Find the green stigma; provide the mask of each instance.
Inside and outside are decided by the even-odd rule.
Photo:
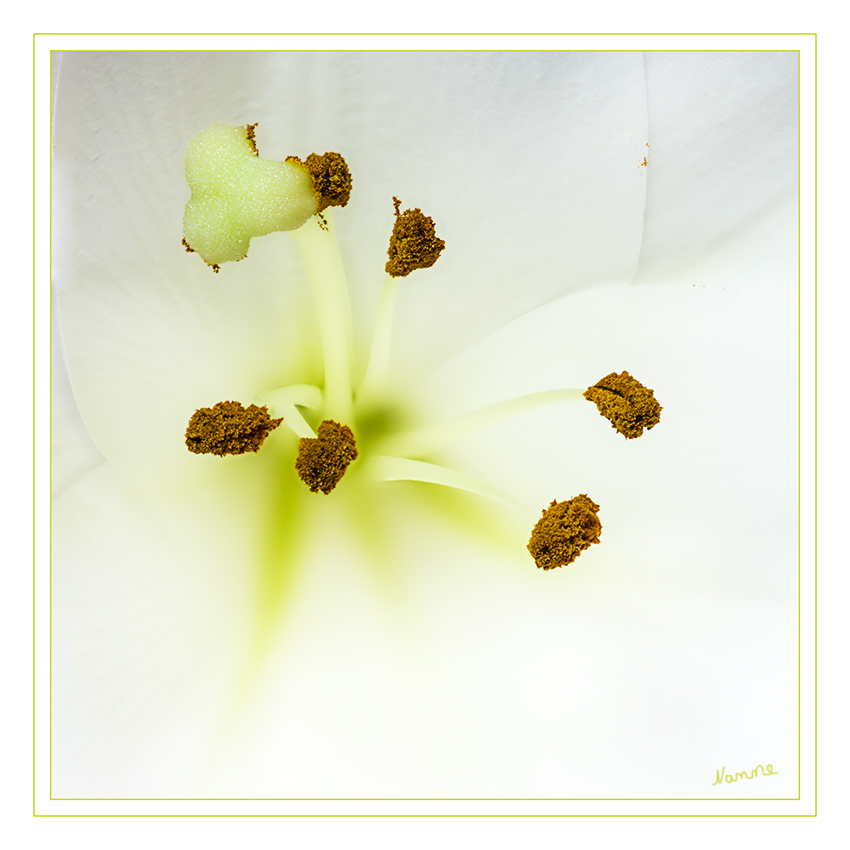
[[[279,231],[295,230],[329,206],[347,204],[351,189],[351,177],[344,159],[337,153],[311,154],[304,163],[295,156],[280,162],[259,158],[255,137],[256,124],[239,127],[215,124],[193,137],[187,150],[185,162],[186,176],[192,195],[184,210],[183,244],[187,251],[196,252],[217,272],[221,263],[242,260],[247,254],[251,238]]]

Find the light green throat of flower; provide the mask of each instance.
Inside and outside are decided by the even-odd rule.
[[[363,436],[366,450],[358,463],[358,479],[365,482],[414,481],[459,490],[506,505],[527,517],[534,516],[513,497],[464,472],[424,458],[480,430],[536,409],[582,398],[583,390],[571,388],[558,389],[521,396],[448,420],[426,422],[418,427],[397,429],[391,412],[380,408],[393,405],[387,390],[392,348],[394,306],[398,291],[398,279],[386,274],[367,365],[359,386],[352,379],[353,324],[346,278],[331,214],[324,212],[322,221],[314,219],[293,233],[307,269],[317,305],[325,381],[323,387],[310,384],[295,384],[266,391],[252,401],[266,406],[273,417],[283,417],[284,423],[300,438],[315,438],[317,434],[301,410],[310,411],[312,420],[336,419],[352,423],[360,445]]]

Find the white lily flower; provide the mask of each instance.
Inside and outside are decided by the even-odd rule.
[[[469,798],[710,797],[716,769],[775,765],[756,796],[792,796],[796,787],[796,57],[791,54],[76,53],[61,59],[55,111],[54,281],[63,348],[73,393],[57,396],[52,586],[52,792],[54,797]],[[264,159],[339,150],[354,174],[351,202],[332,216],[350,291],[354,387],[365,372],[381,297],[394,198],[433,217],[447,248],[437,264],[401,280],[397,288],[378,440],[363,439],[360,457],[332,495],[310,493],[294,476],[296,435],[278,428],[259,453],[223,458],[190,454],[182,438],[193,410],[232,398],[247,404],[283,386],[323,384],[319,318],[293,233],[254,238],[247,258],[215,273],[181,247],[185,151],[194,134],[214,123],[253,124]],[[471,492],[423,482],[380,460],[405,446],[403,433],[532,393],[587,386],[625,369],[657,391],[663,421],[639,440],[624,440],[583,398],[494,418],[408,460],[440,461]],[[601,505],[602,541],[561,570],[538,570],[525,548],[532,525],[549,503],[582,493]],[[725,796],[754,796],[741,780],[722,788]],[[484,497],[503,493],[520,511]]]

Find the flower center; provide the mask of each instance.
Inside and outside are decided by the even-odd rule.
[[[457,418],[410,429],[401,408],[394,405],[387,390],[392,340],[393,314],[399,279],[435,265],[445,247],[433,220],[417,208],[400,211],[401,202],[393,196],[395,219],[389,242],[385,279],[366,370],[360,386],[352,386],[352,319],[346,280],[329,206],[346,206],[351,192],[351,176],[343,158],[334,152],[272,163],[259,159],[253,125],[236,128],[214,125],[194,138],[187,153],[186,172],[193,193],[184,218],[184,244],[218,271],[220,263],[244,259],[251,238],[277,230],[291,230],[304,259],[317,304],[324,370],[324,385],[297,384],[268,391],[247,408],[232,400],[195,411],[186,432],[186,443],[191,452],[223,455],[257,451],[271,432],[283,423],[300,438],[294,471],[312,493],[331,494],[359,456],[372,481],[420,481],[475,493],[525,511],[509,496],[465,473],[427,460],[434,450],[498,421],[541,406],[586,398],[629,440],[640,436],[659,422],[661,409],[652,392],[626,373],[612,373],[587,390],[558,389],[515,398]],[[554,499],[534,527],[527,549],[542,570],[568,565],[600,538],[599,506],[584,493],[561,503]],[[315,432],[301,411],[306,409],[323,418]]]

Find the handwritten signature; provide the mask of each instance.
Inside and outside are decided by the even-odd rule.
[[[759,764],[749,773],[745,771],[737,772],[734,775],[730,774],[725,774],[725,766],[721,769],[716,771],[716,780],[711,785],[716,785],[720,784],[724,781],[727,783],[735,782],[741,779],[753,779],[757,777],[759,770],[761,770],[763,776],[774,775],[778,775],[778,771],[774,770],[772,764],[768,763],[766,768]]]

